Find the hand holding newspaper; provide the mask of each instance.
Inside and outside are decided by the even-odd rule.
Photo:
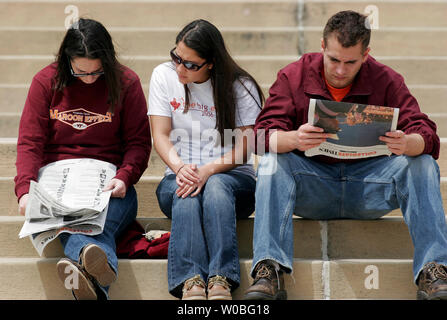
[[[100,234],[103,230],[110,197],[112,191],[102,191],[107,184],[116,174],[116,167],[112,164],[103,161],[91,159],[71,159],[54,162],[49,164],[39,170],[38,183],[31,180],[28,203],[25,214],[25,222],[19,234],[20,239],[29,235],[33,244],[41,257],[46,245],[57,237],[61,232],[76,233],[82,233],[91,235]]]
[[[306,156],[322,155],[342,159],[357,159],[391,154],[386,144],[378,139],[387,132],[396,130],[399,111],[398,108],[332,101],[316,99],[310,99],[308,115],[308,123],[315,126],[323,128],[325,132],[331,134],[330,138],[316,147],[305,151]]]

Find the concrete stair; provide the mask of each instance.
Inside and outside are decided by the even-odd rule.
[[[294,218],[294,268],[293,274],[284,276],[290,299],[352,299],[356,298],[407,299],[414,299],[414,285],[407,279],[411,279],[412,249],[410,236],[401,217],[387,217],[376,221],[316,221]],[[49,244],[44,253],[44,258],[39,258],[28,239],[12,240],[18,233],[24,221],[23,217],[3,217],[0,221],[0,242],[1,250],[0,266],[1,274],[8,274],[11,281],[0,290],[0,297],[24,299],[54,299],[69,298],[70,294],[59,284],[54,269],[56,263],[63,253],[60,243],[56,240]],[[167,259],[141,260],[121,259],[119,266],[119,278],[111,288],[111,299],[173,299],[169,295],[165,278]],[[241,299],[244,291],[251,281],[249,275],[251,264],[253,218],[239,220],[237,233],[240,246],[241,270],[241,287],[234,292],[234,299]],[[138,218],[141,224],[153,229],[158,228],[169,229],[170,221],[163,218]],[[368,266],[376,267],[379,272],[378,289],[365,289]],[[22,274],[26,276],[27,290],[21,287],[22,281],[16,283]],[[368,242],[358,244],[359,237],[368,238]],[[156,286],[159,291],[147,290],[152,285]],[[327,252],[328,259],[322,258],[322,252]],[[395,287],[397,279],[402,282]],[[299,285],[299,291],[293,288]]]
[[[348,220],[317,221],[294,217],[294,257],[306,259],[322,259],[322,247],[324,246],[328,256],[334,259],[359,259],[363,258],[380,259],[390,259],[394,258],[411,259],[413,254],[413,249],[407,228],[401,216],[387,216],[379,220],[370,221]],[[0,221],[0,231],[1,256],[10,258],[17,257],[39,257],[29,239],[23,238],[16,241],[12,241],[22,228],[24,217],[20,216],[1,216]],[[241,258],[252,258],[252,234],[254,217],[238,220],[237,234],[240,245],[239,254]],[[171,222],[166,218],[140,217],[137,221],[148,230],[170,230]],[[55,258],[63,256],[63,249],[58,241],[54,241],[45,248],[43,256],[49,258]],[[357,239],[365,235],[370,241],[358,244]]]
[[[438,0],[378,1],[349,0],[343,1],[297,0],[174,0],[170,1],[144,0],[120,2],[111,0],[63,1],[0,0],[0,44],[0,86],[0,201],[0,299],[72,299],[71,293],[63,287],[56,275],[55,265],[63,253],[59,240],[53,241],[45,250],[43,257],[39,257],[28,239],[18,239],[18,233],[24,221],[23,217],[17,215],[17,202],[14,193],[16,147],[19,119],[31,80],[35,73],[52,61],[64,34],[65,10],[67,5],[76,5],[81,16],[97,19],[107,27],[113,38],[121,61],[136,71],[140,77],[146,94],[152,69],[161,62],[168,60],[168,52],[174,45],[175,36],[182,26],[196,18],[208,19],[219,27],[234,58],[257,79],[266,94],[279,69],[296,59],[305,52],[318,51],[323,27],[328,18],[337,11],[351,9],[363,12],[368,5],[375,5],[379,14],[379,30],[373,30],[371,45],[373,56],[402,74],[421,107],[437,124],[442,143],[439,164],[441,171],[441,189],[445,205],[447,200],[447,115],[443,103],[447,98],[447,83],[443,70],[447,70],[447,19],[447,2]],[[288,299],[416,299],[416,288],[413,283],[412,264],[413,247],[400,210],[396,210],[383,218],[371,221],[338,220],[317,222],[294,217],[294,273],[285,277]],[[167,290],[167,259],[133,260],[121,259],[119,263],[119,278],[110,288],[111,299],[137,300],[142,299],[172,299]],[[139,197],[138,221],[150,229],[170,229],[170,221],[160,211],[155,195],[155,190],[164,172],[164,165],[154,150],[148,168],[136,187]],[[241,299],[245,290],[251,283],[249,272],[251,267],[253,216],[239,221],[237,230],[241,267],[241,287],[234,292],[234,299]],[[368,281],[372,269],[378,275],[377,288],[371,288]]]
[[[135,187],[137,191],[140,195],[138,200],[139,204],[139,216],[144,217],[165,217],[159,208],[155,192],[156,189],[163,176],[165,167],[155,150],[151,156],[148,167],[138,183]],[[5,162],[11,164],[4,168],[0,167],[0,210],[5,215],[17,215],[17,201],[14,194],[15,157],[9,158]],[[447,207],[447,176],[441,177],[441,191],[445,207]],[[447,163],[444,161],[439,161],[443,174],[447,169]],[[9,145],[12,150],[10,154],[15,155],[15,145]],[[447,150],[447,141],[442,144],[443,150]],[[391,214],[396,215],[401,214],[399,210],[395,210]],[[255,167],[257,161],[253,159]],[[5,144],[5,150],[7,145]]]
[[[285,286],[288,291],[288,299],[292,300],[303,299],[309,300],[316,299],[415,299],[416,286],[412,284],[411,259],[348,259],[325,261],[314,259],[294,259],[294,276],[285,276]],[[56,264],[59,258],[0,258],[0,272],[9,276],[2,280],[0,295],[3,299],[34,299],[72,299],[71,293],[62,286],[55,272]],[[156,300],[170,300],[174,298],[169,295],[166,278],[166,260],[134,260],[122,259],[119,266],[119,279],[110,287],[110,299],[131,300],[147,299]],[[238,300],[242,299],[245,289],[252,283],[249,275],[251,264],[251,259],[241,259],[241,285],[233,294],[233,299]],[[376,267],[380,270],[380,285],[378,289],[365,289],[365,282],[369,265]],[[322,276],[323,272],[327,278]]]

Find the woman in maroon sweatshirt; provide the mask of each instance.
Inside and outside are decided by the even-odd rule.
[[[67,31],[59,50],[56,61],[38,72],[32,81],[21,118],[17,148],[17,175],[15,179],[15,191],[19,201],[19,212],[23,215],[27,204],[30,180],[37,181],[38,170],[46,164],[60,160],[78,158],[93,158],[114,164],[117,168],[116,175],[104,189],[112,191],[107,217],[103,233],[97,236],[61,234],[60,238],[67,258],[59,260],[57,267],[60,278],[64,283],[67,276],[73,276],[73,269],[78,277],[78,286],[71,288],[76,299],[87,299],[108,298],[108,287],[116,279],[118,262],[115,251],[115,239],[124,228],[135,219],[137,211],[137,196],[133,186],[139,179],[147,166],[151,148],[151,141],[146,102],[139,78],[137,74],[117,61],[111,37],[102,24],[91,19],[81,19]]]

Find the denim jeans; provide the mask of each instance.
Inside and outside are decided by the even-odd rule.
[[[199,274],[205,282],[214,275],[226,276],[233,290],[238,287],[240,280],[240,270],[238,248],[236,232],[236,218],[246,218],[254,212],[254,205],[255,179],[247,175],[239,173],[227,172],[211,175],[200,194],[194,197],[189,196],[183,199],[175,194],[177,188],[176,175],[172,174],[165,176],[160,183],[156,192],[160,207],[164,214],[172,220],[170,241],[168,251],[168,278],[169,292],[176,297],[181,298],[183,281]]]
[[[293,214],[310,219],[326,220],[331,219],[376,219],[395,209],[400,208],[410,233],[414,247],[413,271],[415,282],[425,263],[433,261],[447,265],[447,230],[440,188],[440,175],[438,165],[430,155],[423,155],[416,157],[396,156],[372,158],[355,163],[326,164],[291,153],[284,154],[267,154],[261,158],[257,173],[256,202],[256,210],[254,228],[254,252],[252,274],[257,263],[262,260],[271,259],[277,262],[288,272],[292,271],[293,249],[293,235],[292,218]]]
[[[63,233],[59,237],[64,249],[65,256],[74,261],[79,261],[81,251],[87,244],[96,244],[106,253],[109,265],[118,276],[118,259],[116,253],[116,245],[115,240],[120,234],[137,216],[137,195],[133,185],[128,188],[125,198],[110,198],[108,210],[103,232],[100,234],[92,236],[81,234],[73,234]],[[108,292],[109,286],[105,287],[99,286],[106,299],[108,299]]]

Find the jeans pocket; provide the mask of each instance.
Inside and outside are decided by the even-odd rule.
[[[399,208],[399,206],[396,194],[396,188],[394,183],[392,180],[388,181],[381,179],[365,179],[362,181],[351,181],[348,183],[346,201],[348,207],[350,207],[351,214],[356,218],[366,218],[364,219],[372,218],[370,219],[377,218],[395,209]]]
[[[296,193],[295,214],[302,217],[310,219],[329,219],[338,218],[340,214],[341,200],[341,195],[342,195],[339,181],[332,179],[329,177],[322,177],[314,175],[304,174],[296,174],[295,179],[297,188]]]

